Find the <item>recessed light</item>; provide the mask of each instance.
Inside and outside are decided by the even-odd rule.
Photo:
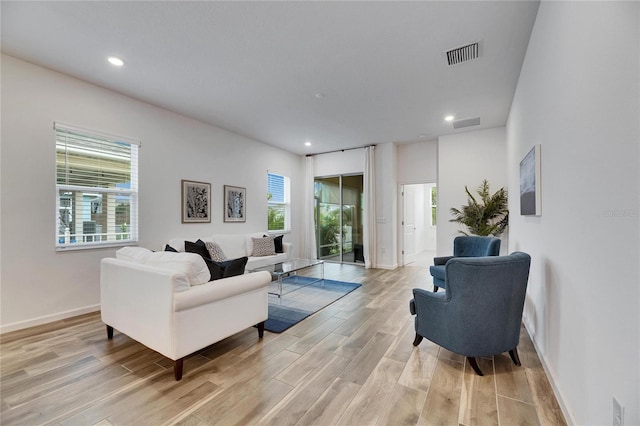
[[[419,138],[423,139],[427,137],[427,135],[425,134],[421,134],[420,133]]]
[[[308,147],[312,145],[310,141],[306,141],[305,143],[305,147],[306,146]]]
[[[326,94],[322,93],[319,92],[315,94],[315,96],[317,99],[321,99],[325,97],[325,95]]]
[[[449,115],[444,118],[445,120],[445,121],[449,122],[454,120],[455,117],[453,115]]]
[[[121,67],[124,63],[123,60],[117,57],[111,56],[112,57],[108,57],[108,62],[115,66]]]

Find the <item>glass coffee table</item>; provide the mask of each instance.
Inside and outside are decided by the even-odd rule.
[[[288,293],[283,293],[283,280],[287,277],[292,277],[295,279],[291,283],[296,285],[296,289],[307,286],[320,281],[324,280],[324,261],[315,259],[292,259],[287,261],[254,269],[250,272],[265,271],[269,272],[277,283],[277,293],[269,292],[279,298]],[[298,275],[299,272],[311,269],[319,265],[320,273],[320,278]]]

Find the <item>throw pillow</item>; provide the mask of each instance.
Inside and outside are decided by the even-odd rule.
[[[244,274],[246,264],[248,260],[248,257],[242,257],[242,258],[227,260],[223,262],[217,262],[210,259],[204,259],[211,272],[211,281]]]
[[[274,237],[274,241],[275,249],[276,253],[282,253],[284,252],[283,247],[283,239],[284,235],[279,235],[281,236]]]
[[[166,243],[164,251],[169,252],[179,252],[176,249],[171,246],[167,244]]]
[[[185,241],[185,252],[195,253],[200,255],[204,258],[210,258],[210,255],[205,244],[202,240],[197,240],[195,243],[190,241]]]
[[[224,268],[220,263],[215,261],[208,258],[203,258],[206,264],[209,269],[210,273],[211,276],[209,281],[213,281],[224,277]]]
[[[259,257],[264,256],[275,255],[275,250],[274,239],[270,237],[256,238],[252,237],[253,247],[253,256]]]
[[[213,260],[218,262],[222,262],[226,260],[226,257],[222,249],[217,243],[208,241],[205,244],[205,245],[209,253],[209,257]]]
[[[226,261],[221,264],[225,266],[224,267],[223,278],[231,277],[232,276],[243,275],[245,271],[245,267],[248,261],[248,257],[242,257],[240,258]]]
[[[283,239],[284,235],[282,235],[275,237],[271,237],[274,241],[275,253],[283,253]],[[269,237],[266,235],[264,235],[264,237]]]
[[[207,248],[205,243],[200,239],[195,242],[185,241],[185,252],[194,253],[200,255],[205,262],[208,269],[210,273],[210,277],[209,281],[221,278],[222,277],[223,269],[218,266],[210,257],[210,254]]]

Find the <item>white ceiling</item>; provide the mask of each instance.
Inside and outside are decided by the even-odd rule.
[[[441,135],[505,125],[538,6],[538,1],[308,2],[137,2],[17,2],[1,1],[2,52],[299,154],[322,152],[385,142],[408,142],[433,139]],[[448,67],[444,51],[481,40],[481,58]],[[481,125],[456,130],[442,118],[450,113],[461,119],[480,117]],[[118,70],[105,61],[108,55],[120,56],[126,64]],[[314,144],[309,148],[303,146],[307,139]]]

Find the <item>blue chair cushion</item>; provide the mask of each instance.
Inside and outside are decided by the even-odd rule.
[[[446,272],[445,265],[439,265],[435,266],[430,266],[430,274],[435,278],[433,279],[438,279],[444,281],[445,279]]]

